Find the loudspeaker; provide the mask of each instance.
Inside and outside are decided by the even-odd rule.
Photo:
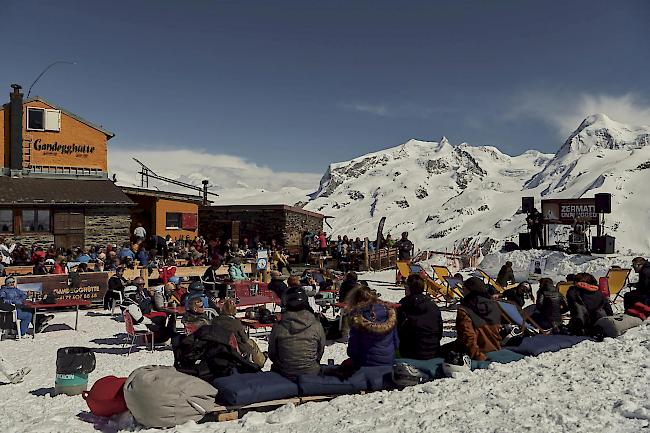
[[[519,233],[519,248],[522,250],[530,250],[532,247],[531,241],[531,237],[530,233]]]
[[[608,214],[611,213],[611,193],[598,193],[594,195],[595,199],[595,213],[604,213]]]
[[[611,236],[593,236],[592,239],[592,253],[601,254],[613,254],[615,250],[615,238]]]
[[[522,211],[525,213],[529,213],[533,210],[534,206],[534,197],[522,197]]]

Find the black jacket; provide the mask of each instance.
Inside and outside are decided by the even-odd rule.
[[[426,360],[437,356],[443,331],[443,322],[439,308],[427,294],[417,294],[404,297],[400,302],[401,307],[397,309],[397,328],[400,344],[399,348],[400,356],[405,358]]]
[[[225,298],[227,294],[228,287],[221,279],[217,277],[216,272],[216,268],[214,271],[211,266],[207,268],[202,278],[204,282],[206,293],[207,291],[210,297],[215,296],[221,299]]]
[[[511,267],[509,268],[504,265],[501,268],[495,281],[503,287],[506,287],[508,284],[508,282],[515,282],[514,272],[513,271]]]
[[[525,298],[523,293],[519,293],[516,287],[514,287],[503,292],[502,297],[508,301],[516,303],[519,307],[523,308],[523,307],[525,303]]]
[[[351,291],[358,283],[357,281],[354,281],[346,279],[341,284],[339,291],[339,302],[345,302],[346,298]]]
[[[591,286],[587,289],[576,286],[572,286],[567,293],[567,301],[571,315],[571,320],[569,324],[569,330],[572,334],[579,335],[589,335],[591,332],[596,321],[600,318],[613,315],[612,307],[609,302],[596,286]]]
[[[650,262],[646,262],[642,268],[639,274],[639,280],[636,286],[637,289],[645,294],[650,295]]]
[[[276,279],[272,279],[268,286],[269,290],[273,292],[281,299],[288,288],[287,284],[282,280]]]
[[[126,282],[123,278],[116,275],[114,275],[108,279],[108,290],[111,291],[116,291],[123,292],[125,287],[124,284]]]
[[[547,322],[550,326],[558,327],[562,325],[562,314],[569,310],[567,302],[560,292],[554,288],[551,290],[540,289],[537,293],[536,308],[539,313]]]

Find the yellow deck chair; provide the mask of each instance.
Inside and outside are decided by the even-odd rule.
[[[438,282],[432,278],[428,275],[424,275],[423,277],[425,281],[427,291],[432,297],[438,301],[444,301],[447,306],[450,303],[456,302],[462,298],[462,293],[458,287],[451,288]]]
[[[437,278],[438,279],[444,283],[446,283],[445,277],[447,277],[451,276],[451,272],[449,270],[446,266],[436,265],[432,265],[432,268]]]
[[[404,280],[411,274],[410,265],[411,261],[401,261],[399,260],[396,262],[397,270]]]
[[[484,271],[479,268],[476,268],[477,272],[479,272],[485,281],[487,283],[491,285],[500,293],[504,292],[507,288],[502,287],[502,286],[495,281],[491,276]]]
[[[557,287],[558,291],[562,294],[562,296],[566,297],[567,292],[574,283],[570,282],[559,282],[557,283]]]
[[[613,294],[615,300],[619,295],[622,289],[626,286],[631,270],[626,268],[612,268],[608,270],[606,277],[608,280],[608,285],[610,293],[610,298]]]

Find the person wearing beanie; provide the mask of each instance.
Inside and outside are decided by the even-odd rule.
[[[294,379],[302,374],[318,374],[320,370],[320,361],[323,355],[326,342],[325,333],[321,324],[309,307],[308,296],[301,287],[290,287],[284,294],[284,307],[286,311],[282,314],[282,319],[273,326],[269,339],[268,356],[273,363],[271,370],[280,374],[290,379]]]
[[[461,301],[457,313],[456,323],[457,339],[457,348],[460,352],[469,355],[471,359],[482,361],[487,358],[486,353],[501,350],[501,313],[497,302],[491,299],[486,286],[480,278],[472,277],[464,282],[463,289],[466,294]]]

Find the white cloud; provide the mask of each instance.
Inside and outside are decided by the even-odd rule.
[[[634,126],[641,126],[650,124],[650,107],[633,94],[615,95],[599,94],[561,95],[538,92],[528,92],[516,98],[513,108],[506,114],[506,118],[511,119],[522,117],[533,117],[541,119],[555,127],[560,136],[565,137],[577,128],[587,116],[598,113],[604,113],[611,119]]]
[[[387,106],[383,105],[363,104],[352,104],[347,103],[341,104],[342,108],[343,108],[349,111],[354,111],[358,112],[371,114],[384,117],[389,115],[389,111]]]
[[[132,158],[137,158],[157,174],[162,176],[201,187],[201,180],[209,179],[210,190],[231,202],[237,202],[246,199],[250,204],[259,203],[282,202],[286,204],[292,204],[299,200],[306,200],[305,195],[317,189],[321,174],[314,173],[275,171],[268,167],[259,165],[236,156],[183,149],[154,149],[136,150],[114,148],[109,150],[110,174],[116,173],[119,185],[140,186],[140,167]],[[150,181],[150,187],[155,186],[163,190],[174,191],[193,194],[189,189],[158,181]]]

